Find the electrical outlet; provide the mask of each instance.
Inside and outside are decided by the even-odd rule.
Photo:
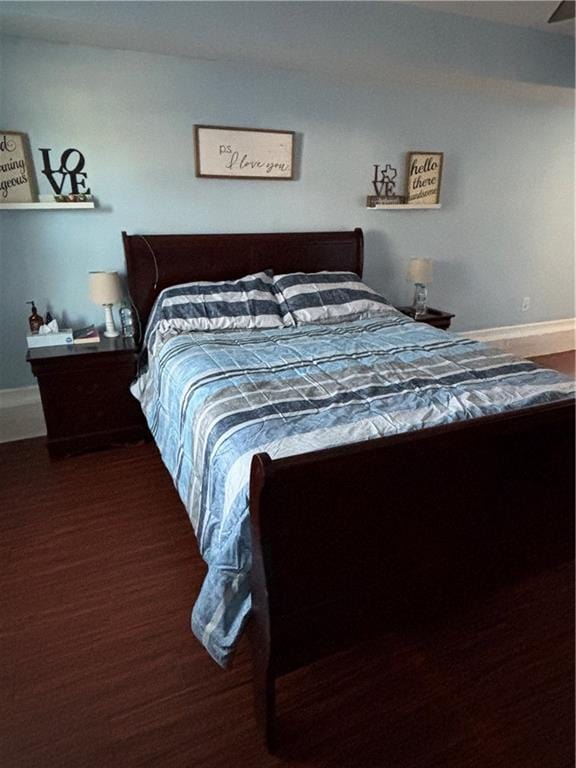
[[[530,309],[531,297],[527,296],[522,299],[521,309],[524,313]]]

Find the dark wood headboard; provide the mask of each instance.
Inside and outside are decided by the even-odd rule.
[[[336,271],[351,271],[361,276],[363,267],[363,232],[358,228],[352,231],[288,233],[185,235],[132,235],[122,232],[130,297],[138,313],[142,332],[145,326],[155,299],[161,290],[171,285],[198,280],[219,280],[232,279],[270,268],[278,274],[297,271],[314,272],[323,270]]]

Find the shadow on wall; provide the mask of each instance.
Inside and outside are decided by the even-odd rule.
[[[392,301],[396,300],[395,296],[390,295],[390,286],[394,285],[397,281],[398,264],[393,261],[390,256],[390,248],[387,236],[380,230],[364,230],[364,279],[366,283]]]

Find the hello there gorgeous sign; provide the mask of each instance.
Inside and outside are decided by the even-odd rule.
[[[435,204],[439,203],[443,161],[443,153],[437,152],[412,152],[408,154],[407,181],[407,195],[406,200],[407,204]]]
[[[293,144],[294,132],[195,125],[194,129],[196,172],[197,177],[289,180],[293,179]]]

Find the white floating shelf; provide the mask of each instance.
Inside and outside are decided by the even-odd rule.
[[[94,202],[69,203],[60,203],[54,202],[50,203],[40,202],[35,203],[0,203],[0,210],[46,210],[81,209],[94,209],[95,205]]]
[[[369,210],[408,210],[439,209],[443,206],[440,204],[381,204],[383,205],[369,206],[365,206]]]
[[[95,204],[94,200],[82,202],[55,202],[51,196],[40,196],[39,202],[22,202],[0,203],[0,210],[54,210],[87,209],[95,209]]]

